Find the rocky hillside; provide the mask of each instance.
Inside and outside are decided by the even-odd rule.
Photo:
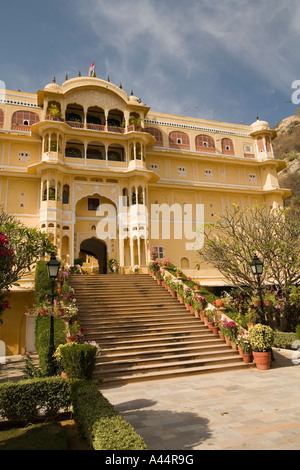
[[[289,188],[292,190],[293,196],[284,202],[288,205],[294,205],[300,207],[300,113],[300,107],[297,115],[288,117],[282,120],[275,128],[277,132],[277,137],[273,141],[273,145],[275,158],[285,160],[287,164],[287,167],[279,173],[279,182],[281,187]]]

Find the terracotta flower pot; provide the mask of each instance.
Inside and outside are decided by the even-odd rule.
[[[200,314],[198,310],[194,310],[195,317],[199,318],[200,316]]]
[[[220,339],[225,339],[224,334],[220,331],[219,330],[219,335]]]
[[[226,344],[229,346],[231,346],[231,343],[229,337],[228,338],[225,334],[224,340],[225,339]]]
[[[218,333],[218,326],[215,326],[215,324],[212,328],[212,330],[213,334],[217,335]]]
[[[238,350],[240,355],[242,356],[243,354],[242,348],[239,346],[238,345]]]
[[[247,326],[248,330],[255,325],[252,323],[247,323]]]
[[[184,303],[184,298],[182,297],[178,297],[178,299],[180,303]]]
[[[271,352],[253,352],[253,356],[257,369],[264,370],[266,370],[270,368],[271,362]]]
[[[223,307],[223,300],[222,299],[218,299],[215,301],[215,305],[218,307]]]
[[[264,303],[265,306],[268,307],[272,306],[273,303],[272,300],[265,300]]]
[[[204,316],[203,319],[203,320],[206,326],[208,323],[208,317]]]
[[[253,303],[254,307],[260,307],[261,305],[261,301],[257,300],[259,301],[256,301]]]
[[[251,353],[247,354],[246,353],[242,353],[242,355],[244,363],[252,363],[252,355]]]
[[[214,322],[208,321],[207,325],[209,329],[211,329],[212,331],[213,323]]]
[[[231,348],[234,350],[237,350],[237,345],[234,341],[230,341]]]
[[[75,336],[66,336],[66,339],[67,343],[76,342],[77,338],[76,334]]]

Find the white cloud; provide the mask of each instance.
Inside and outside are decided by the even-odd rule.
[[[92,29],[98,42],[93,48],[94,53],[98,50],[99,58],[106,70],[101,69],[101,74],[109,73],[113,81],[122,81],[123,85],[146,94],[146,98],[153,109],[164,109],[169,112],[182,113],[191,100],[191,94],[198,90],[197,100],[201,96],[203,108],[208,114],[215,105],[209,102],[209,96],[213,95],[223,73],[240,74],[239,64],[243,70],[246,91],[247,87],[247,74],[270,87],[288,93],[292,81],[298,78],[298,56],[300,44],[300,35],[297,20],[300,16],[300,7],[297,0],[266,0],[262,2],[258,0],[188,0],[163,0],[113,0],[109,3],[103,0],[90,0],[87,8],[85,3],[76,2],[77,10]],[[233,63],[237,70],[229,70]],[[193,81],[193,87],[189,90]]]

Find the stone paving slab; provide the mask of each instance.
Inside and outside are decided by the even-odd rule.
[[[100,389],[104,395],[145,440],[149,450],[300,450],[300,365],[292,362],[293,352],[285,350],[274,350],[275,359],[270,370],[262,371],[255,369],[240,370],[233,372],[222,372],[205,375],[125,385]]]
[[[232,372],[222,372],[203,375],[124,385],[100,389],[103,394],[136,430],[144,438],[149,450],[300,450],[300,353],[286,350],[274,350],[275,359],[270,370],[261,371],[254,368]],[[0,364],[0,382],[7,380],[19,380],[23,376],[24,357],[8,358],[6,365]]]

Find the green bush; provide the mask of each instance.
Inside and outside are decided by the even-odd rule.
[[[292,349],[291,347],[293,343],[297,338],[295,333],[280,332],[276,331],[274,334],[274,342],[273,346],[279,348],[288,349]]]
[[[296,339],[299,340],[300,340],[300,324],[296,326]]]
[[[45,296],[47,293],[48,297],[51,293],[51,282],[48,276],[47,268],[47,264],[46,261],[39,261],[36,266],[35,273],[35,304],[37,305],[45,301]]]
[[[147,450],[146,445],[142,437],[138,435],[134,429],[115,409],[97,388],[96,384],[88,381],[74,381],[71,386],[72,392],[72,401],[75,420],[83,437],[87,440],[90,446],[93,450]]]
[[[36,342],[36,350],[38,354],[41,371],[45,374],[47,370],[47,363],[49,347],[50,335],[50,317],[48,316],[44,317],[38,316],[36,322],[35,338]],[[65,326],[63,322],[60,318],[54,318],[54,340],[55,350],[60,344],[64,344],[66,342],[65,333]]]
[[[56,356],[60,361],[62,367],[64,371],[69,379],[85,379],[90,380],[94,371],[97,351],[97,347],[91,344],[67,343],[63,345],[60,345],[57,351]]]
[[[0,417],[14,421],[29,422],[34,419],[44,416],[52,418],[55,417],[60,409],[67,410],[70,405],[70,388],[68,383],[65,379],[58,377],[53,377],[49,378],[39,378],[28,380],[24,380],[17,382],[7,382],[0,384]]]

